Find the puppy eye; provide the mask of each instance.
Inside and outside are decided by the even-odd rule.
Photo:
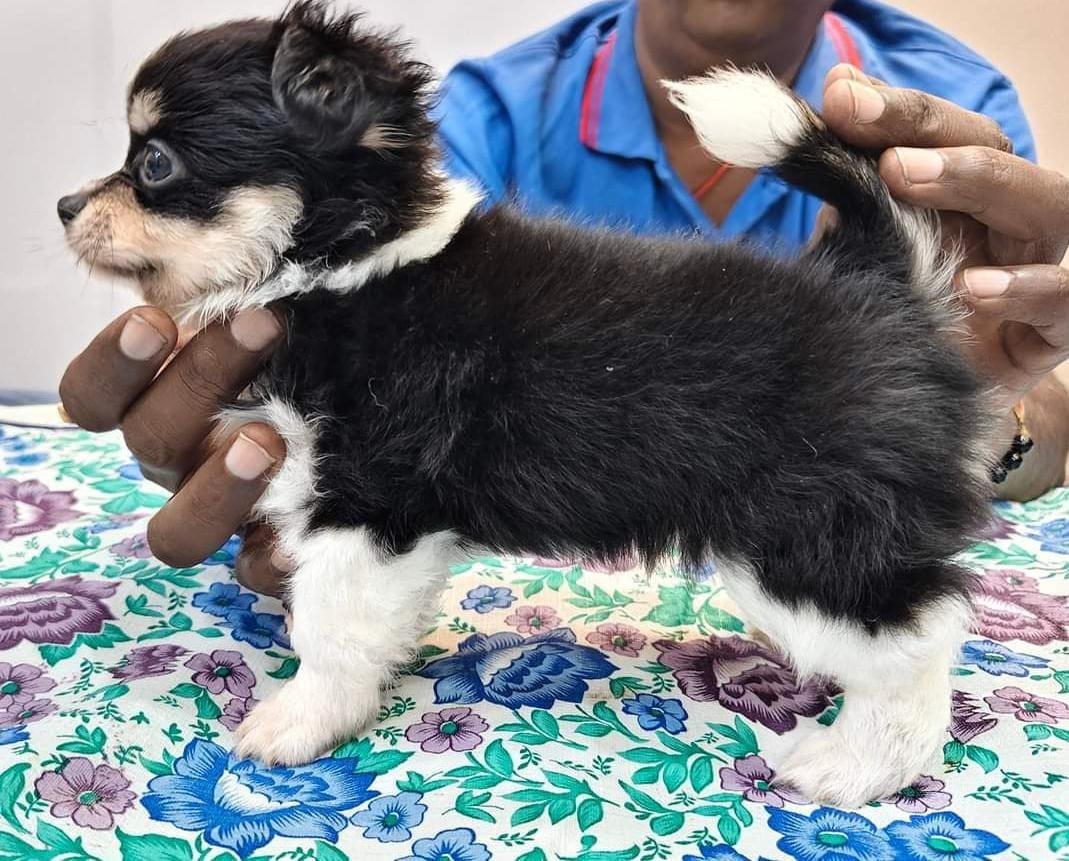
[[[145,149],[145,154],[141,166],[141,177],[145,184],[150,186],[162,184],[173,176],[175,172],[175,164],[171,157],[155,144],[148,144]]]

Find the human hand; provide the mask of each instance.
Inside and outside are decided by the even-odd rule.
[[[880,173],[895,199],[940,211],[945,236],[965,248],[965,265],[956,282],[961,295],[973,312],[967,322],[972,335],[968,345],[977,367],[995,383],[1007,409],[1035,387],[1054,368],[1069,356],[1069,272],[1060,266],[1069,241],[1069,179],[1013,155],[1011,144],[993,120],[921,92],[885,86],[848,65],[839,65],[828,74],[824,96],[824,116],[830,128],[844,140],[862,148],[881,151]]]
[[[227,325],[216,323],[196,335],[171,358],[180,337],[176,325],[161,309],[141,306],[125,313],[110,324],[69,365],[60,384],[61,401],[72,420],[87,430],[99,432],[121,427],[125,441],[147,478],[177,493],[153,517],[148,526],[148,544],[160,560],[180,568],[196,564],[218,549],[241,526],[285,456],[285,444],[271,426],[249,422],[222,440],[211,440],[214,416],[245,388],[282,337],[282,327],[275,315],[265,309],[242,312]]]

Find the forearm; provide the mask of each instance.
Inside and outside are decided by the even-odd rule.
[[[1069,450],[1069,392],[1056,373],[1052,373],[1035,386],[1024,399],[1026,425],[1034,443],[1032,450],[1026,455],[1020,468],[1011,472],[1004,483],[993,485],[996,498],[1018,501],[1028,501],[1065,482],[1066,460]],[[1016,423],[1010,415],[998,438],[1001,446],[998,455],[1007,450],[1016,430]]]

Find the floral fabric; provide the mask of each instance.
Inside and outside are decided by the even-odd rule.
[[[857,812],[817,807],[775,782],[775,766],[798,740],[832,722],[843,699],[830,682],[797,680],[784,657],[748,630],[713,578],[689,584],[668,566],[649,577],[625,561],[619,571],[555,560],[483,558],[455,569],[440,618],[367,732],[308,766],[272,769],[231,755],[232,732],[250,708],[293,675],[299,665],[290,650],[280,604],[242,590],[231,578],[235,541],[197,567],[173,570],[152,559],[144,539],[147,520],[166,498],[144,481],[116,436],[0,428],[0,861],[364,861],[697,861],[706,859],[831,861],[1045,859],[1069,857],[1069,493],[1059,490],[1030,505],[1001,505],[989,536],[963,557],[978,572],[975,625],[955,670],[953,716],[940,762],[912,785]]]

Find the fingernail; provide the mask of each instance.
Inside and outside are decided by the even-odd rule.
[[[119,337],[119,347],[124,356],[135,361],[145,361],[159,354],[166,344],[166,338],[147,322],[144,318],[137,314],[133,314],[124,325]]]
[[[256,479],[274,464],[275,459],[257,443],[241,432],[230,447],[224,459],[227,470],[236,477],[246,481]]]
[[[978,298],[993,298],[1001,295],[1007,291],[1013,279],[1013,273],[998,269],[988,268],[974,268],[966,271],[963,276],[965,284],[972,295]]]
[[[264,309],[247,309],[236,315],[231,324],[230,329],[232,335],[243,347],[252,352],[257,352],[265,348],[279,337],[280,331],[279,323],[274,314]]]
[[[931,182],[939,178],[944,173],[946,165],[942,156],[938,151],[930,149],[908,148],[895,148],[895,154],[898,160],[905,180],[912,184],[921,184]]]
[[[853,98],[853,119],[856,124],[865,124],[873,122],[880,118],[886,109],[886,102],[879,92],[873,88],[859,82],[852,80],[847,82]]]
[[[283,572],[289,572],[293,570],[295,566],[294,560],[288,555],[276,548],[270,556],[269,563],[276,569]]]

